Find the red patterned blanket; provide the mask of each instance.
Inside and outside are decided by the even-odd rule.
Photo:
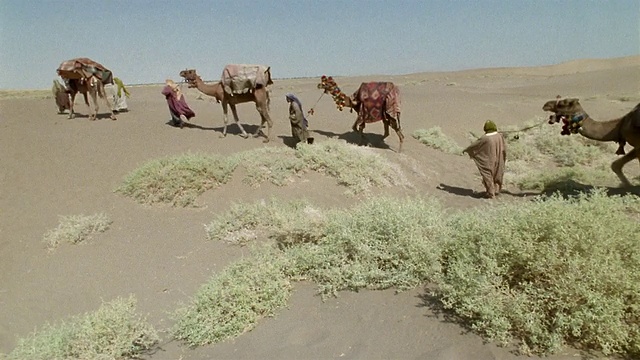
[[[376,122],[384,119],[385,112],[391,117],[397,119],[401,109],[401,104],[399,91],[399,87],[395,86],[392,82],[371,82],[367,83],[362,83],[359,89],[353,95],[353,99],[359,102],[355,108],[360,118],[366,123]]]
[[[105,84],[113,84],[113,77],[112,72],[101,64],[94,61],[88,58],[73,58],[75,59],[68,60],[61,63],[57,70],[58,75],[67,79],[77,79],[88,78],[95,75],[98,78]]]

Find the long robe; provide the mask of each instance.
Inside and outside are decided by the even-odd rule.
[[[302,110],[301,106],[295,101],[291,101],[289,108],[289,118],[291,126],[292,135],[298,142],[302,142],[307,143],[308,136],[307,123]]]
[[[503,136],[497,132],[492,132],[484,135],[470,145],[464,150],[475,162],[482,178],[488,196],[493,197],[496,191],[502,187],[506,158],[506,148]]]
[[[188,119],[189,119],[195,116],[195,112],[187,105],[184,95],[180,94],[178,99],[170,86],[166,85],[162,90],[162,93],[166,98],[172,117],[180,119],[180,115],[184,115]]]

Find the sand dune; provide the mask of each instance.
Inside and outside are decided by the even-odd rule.
[[[267,184],[254,189],[237,180],[202,195],[200,208],[173,208],[165,206],[143,206],[113,192],[125,175],[149,160],[190,151],[227,154],[265,146],[280,147],[290,134],[285,93],[295,92],[308,110],[322,94],[316,87],[317,79],[277,80],[272,89],[271,115],[275,122],[273,143],[263,145],[260,139],[242,139],[232,124],[228,137],[221,139],[222,109],[206,97],[197,101],[197,90],[186,89],[188,100],[197,115],[192,121],[201,128],[177,129],[165,124],[170,117],[159,86],[133,86],[129,112],[120,114],[116,122],[104,117],[92,123],[82,116],[72,120],[56,113],[53,99],[30,96],[0,96],[0,353],[12,350],[18,337],[24,337],[37,326],[97,308],[103,300],[135,293],[140,308],[159,329],[171,326],[166,314],[191,295],[214,273],[241,256],[244,250],[224,244],[206,241],[202,225],[229,208],[232,201],[253,201],[260,198],[302,196],[324,206],[349,206],[360,198],[346,198],[341,188],[317,175],[283,188]],[[416,129],[438,126],[460,144],[468,144],[467,131],[479,131],[485,119],[494,119],[499,126],[518,125],[545,115],[542,104],[558,95],[580,97],[585,109],[598,120],[623,115],[640,102],[640,56],[622,58],[578,60],[562,64],[531,68],[481,69],[455,72],[366,77],[337,78],[338,83],[346,93],[354,92],[361,81],[390,80],[400,84],[403,98],[402,122],[407,137],[403,154],[396,154],[398,142],[394,134],[373,150],[405,167],[413,188],[376,189],[374,194],[435,196],[449,208],[466,208],[488,203],[467,194],[483,189],[470,159],[429,149],[409,136]],[[393,291],[346,293],[322,303],[311,284],[299,284],[288,308],[274,318],[262,320],[256,329],[226,343],[191,350],[169,342],[152,359],[270,358],[275,359],[330,358],[477,359],[517,359],[510,349],[483,343],[479,337],[435,316],[420,300],[421,289],[394,295]],[[82,246],[65,246],[50,254],[42,241],[43,234],[57,225],[59,215],[89,214],[106,211],[114,221],[111,229]],[[318,143],[331,137],[347,138],[356,114],[338,111],[326,95],[317,104],[309,122]],[[238,106],[242,124],[257,125],[260,119],[252,104]],[[382,134],[382,124],[370,124],[364,131],[375,137]],[[549,359],[575,359],[575,351],[568,350]],[[449,192],[437,189],[443,183],[465,191]],[[87,114],[84,104],[77,99],[77,112]],[[497,201],[525,201],[519,197],[506,197]],[[626,166],[637,175],[637,161]]]

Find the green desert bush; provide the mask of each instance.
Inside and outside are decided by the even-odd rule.
[[[440,243],[445,231],[442,208],[436,201],[419,199],[409,199],[397,200],[384,197],[367,200],[352,209],[332,211],[328,214],[324,231],[324,237],[315,243],[303,243],[299,246],[290,245],[285,252],[290,261],[289,275],[297,279],[307,279],[318,283],[321,295],[331,295],[341,290],[376,289],[396,288],[400,290],[411,288],[431,279],[439,269]]]
[[[207,228],[209,239],[237,238],[234,233],[257,229],[266,230],[265,236],[274,239],[287,258],[287,274],[294,280],[308,279],[319,283],[322,294],[327,295],[345,289],[357,290],[361,288],[380,289],[393,287],[404,289],[412,287],[430,278],[437,269],[439,252],[438,244],[445,230],[442,209],[436,201],[415,199],[395,200],[386,197],[370,199],[351,209],[340,209],[325,211],[311,207],[306,202],[294,201],[287,203],[272,201],[268,204],[260,202],[253,205],[236,205],[232,211],[214,220]]]
[[[178,206],[186,206],[193,205],[197,196],[210,189],[228,182],[236,167],[241,167],[247,172],[243,181],[254,187],[266,181],[282,187],[308,171],[315,171],[336,178],[339,184],[347,187],[347,193],[356,194],[366,191],[373,186],[382,186],[397,185],[410,186],[399,167],[387,161],[384,157],[366,149],[333,140],[324,142],[312,145],[299,144],[297,150],[283,147],[269,147],[256,149],[225,157],[217,155],[188,154],[151,161],[129,174],[115,191],[131,197],[139,202],[148,204],[162,202]]]
[[[451,154],[462,155],[463,148],[458,145],[455,141],[443,133],[440,127],[434,127],[427,129],[419,129],[415,131],[412,135],[415,139],[428,146],[442,151]]]
[[[310,171],[315,171],[336,178],[339,184],[347,187],[349,193],[356,194],[366,191],[373,186],[406,185],[402,183],[402,173],[383,157],[368,149],[348,144],[335,140],[329,140],[311,145],[302,143],[297,145],[297,149],[283,148],[266,148],[253,150],[237,155],[239,161],[246,170],[247,174],[245,181],[252,185],[257,185],[263,182],[268,181],[277,185],[284,185],[295,177]]]
[[[212,188],[216,187],[227,182],[238,164],[234,158],[225,158],[219,155],[186,154],[150,161],[131,173],[125,178],[123,183],[116,191],[132,198],[139,202],[148,204],[161,202],[171,204],[175,206],[186,206],[193,205],[197,196]]]
[[[226,268],[220,273],[212,277],[206,284],[201,287],[189,303],[180,308],[172,315],[176,323],[172,331],[175,338],[184,342],[191,346],[199,346],[222,341],[239,335],[252,329],[261,318],[274,315],[276,311],[286,305],[291,292],[291,284],[284,272],[285,260],[282,255],[273,249],[264,247],[254,251],[254,255],[239,261]]]
[[[106,231],[112,222],[105,214],[95,214],[90,216],[79,215],[75,216],[61,216],[59,224],[56,228],[47,232],[44,236],[44,241],[50,250],[57,248],[61,243],[76,244],[82,243],[90,238],[92,234]]]
[[[337,179],[339,184],[347,187],[349,193],[356,194],[364,192],[375,186],[380,187],[396,185],[409,186],[408,182],[404,179],[404,175],[400,169],[389,162],[382,156],[368,148],[348,144],[335,140],[330,140],[311,145],[307,144],[299,144],[296,154],[311,170],[326,174]]]
[[[136,299],[132,296],[127,299],[119,298],[104,304],[95,312],[73,317],[67,321],[63,321],[55,325],[47,324],[26,338],[19,339],[18,344],[14,350],[6,356],[6,360],[54,360],[77,359],[98,360],[136,358],[152,348],[160,341],[155,329],[141,316],[135,313]]]
[[[312,232],[311,226],[318,221],[322,221],[323,217],[322,212],[314,208],[305,200],[282,201],[272,197],[269,201],[262,200],[252,204],[240,203],[234,203],[229,210],[217,217],[204,228],[209,240],[221,240],[236,244],[244,244],[256,238],[259,231],[265,231],[270,236],[278,237],[280,233],[288,236],[296,232],[302,236],[309,237]]]
[[[637,250],[640,239],[640,201],[634,197],[609,197],[601,190],[567,200],[558,195],[530,202],[485,208],[460,213],[449,222],[451,240],[443,247],[442,270],[437,281],[437,293],[444,305],[470,324],[473,329],[489,339],[505,343],[517,341],[524,352],[547,353],[555,351],[566,344],[581,348],[601,351],[605,354],[640,355],[640,254]]]

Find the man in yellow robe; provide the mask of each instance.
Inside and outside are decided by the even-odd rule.
[[[467,153],[475,162],[482,177],[482,181],[486,191],[486,197],[493,199],[502,189],[506,158],[506,150],[505,141],[501,133],[498,132],[496,124],[489,119],[484,125],[484,132],[486,133],[473,143],[463,150],[463,153]]]

